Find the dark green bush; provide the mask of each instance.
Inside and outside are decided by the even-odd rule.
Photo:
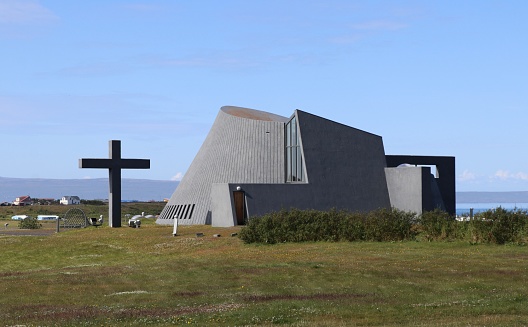
[[[42,227],[42,225],[34,218],[28,217],[25,219],[23,219],[19,221],[18,226],[21,229],[38,229]]]
[[[335,241],[398,241],[412,239],[415,235],[412,229],[414,214],[396,210],[377,210],[367,214],[361,213],[352,213],[333,209],[329,211],[303,210],[293,209],[288,211],[285,210],[250,219],[247,225],[240,231],[240,238],[247,243],[275,243],[280,242]]]
[[[528,234],[528,215],[526,211],[518,209],[508,210],[498,206],[498,208],[486,211],[478,214],[469,222],[468,235],[471,243],[492,243],[496,244],[515,243],[524,243]]]
[[[439,209],[435,209],[434,211],[423,212],[419,219],[420,225],[420,231],[424,239],[429,241],[436,240],[446,240],[455,239],[458,235],[457,231],[456,220],[448,213]]]
[[[358,241],[365,240],[365,214],[359,213],[348,213],[344,216],[339,225],[340,227],[340,240],[345,241]]]
[[[365,229],[365,235],[364,239],[368,241],[398,241],[414,239],[415,233],[412,228],[413,224],[416,219],[416,214],[396,209],[389,210],[385,209],[381,209],[370,212],[366,214]]]
[[[293,209],[288,211],[284,210],[259,217],[252,217],[240,233],[240,238],[246,243],[266,243],[320,241],[395,241],[412,240],[420,233],[424,240],[432,241],[453,240],[466,240],[473,244],[484,243],[502,244],[509,243],[525,244],[528,239],[528,215],[526,211],[516,209],[508,210],[499,207],[476,215],[471,221],[457,221],[446,212],[438,210],[424,213],[418,217],[413,212],[406,212],[396,209],[389,210],[385,209],[377,210],[367,213],[340,211],[333,209],[329,211],[303,210]]]
[[[528,234],[528,216],[526,211],[517,209],[509,210],[499,207],[475,215],[470,221],[457,221],[452,219],[447,213],[440,211],[427,212],[422,215],[420,221],[420,228],[424,239],[429,240],[466,240],[473,244],[478,244],[483,243],[487,244],[524,243]]]

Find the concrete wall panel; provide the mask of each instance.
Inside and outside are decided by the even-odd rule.
[[[445,209],[449,214],[456,215],[456,196],[455,173],[455,157],[443,156],[430,156],[408,155],[387,155],[386,157],[387,167],[397,167],[402,164],[423,165],[435,165],[437,170],[437,176],[436,180],[437,186],[442,198]],[[438,196],[433,193],[434,198],[438,198]]]
[[[430,169],[429,167],[400,167],[398,168],[387,168],[385,169],[389,194],[392,207],[405,211],[409,211],[421,214],[423,209],[423,199],[428,197],[423,195],[424,187],[424,175],[427,182],[429,181]]]

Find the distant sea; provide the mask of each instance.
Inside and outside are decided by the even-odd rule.
[[[14,178],[0,177],[0,202],[13,202],[17,196],[28,195],[34,198],[46,198],[59,199],[63,196],[70,195],[75,195],[87,200],[108,198],[108,179],[103,178],[89,179],[58,179]],[[456,192],[456,199],[456,211],[457,215],[469,214],[470,208],[476,213],[499,207],[510,209],[518,208],[528,210],[528,191],[516,191],[514,192]],[[122,178],[122,200],[155,201],[162,201],[171,197],[180,182],[176,181],[133,179]]]
[[[499,207],[509,210],[517,208],[518,209],[528,210],[528,203],[504,203],[496,202],[494,203],[456,203],[456,215],[462,215],[469,214],[471,208],[473,208],[473,212],[474,214],[492,209]]]
[[[99,199],[107,199],[109,195],[108,178],[80,179],[42,179],[20,178],[12,178],[0,177],[0,202],[10,202],[14,201],[16,197],[28,195],[32,198],[44,198],[59,199],[64,196],[70,195],[79,197],[86,200]],[[152,201],[162,201],[167,198],[171,197],[179,182],[177,181],[134,179],[123,178],[121,182],[122,190],[122,200]]]

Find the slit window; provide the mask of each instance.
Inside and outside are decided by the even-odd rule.
[[[191,211],[190,209],[189,217],[187,218],[191,219],[192,217],[193,212],[195,207],[195,204],[192,204]]]
[[[168,218],[170,219],[174,219],[174,211],[175,213],[176,206],[170,206],[168,214]]]
[[[304,177],[303,164],[303,157],[298,134],[297,127],[296,117],[294,117],[285,125],[286,143],[286,182],[303,182],[307,179]]]
[[[181,219],[184,217],[182,217],[182,213],[183,205],[178,205],[179,207],[176,214],[180,220]]]

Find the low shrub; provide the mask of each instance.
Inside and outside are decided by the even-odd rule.
[[[401,211],[396,209],[390,210],[382,209],[367,213],[353,213],[345,211],[340,211],[333,209],[329,211],[303,210],[291,209],[251,218],[248,223],[240,232],[240,238],[246,243],[267,243],[272,244],[280,242],[333,241],[397,241],[413,239],[415,235],[412,226],[415,219],[415,214]]]
[[[525,243],[528,235],[528,215],[526,211],[519,209],[507,210],[499,206],[498,208],[485,211],[476,215],[472,220],[468,222],[467,235],[471,243],[492,243],[496,244],[515,243]]]
[[[477,214],[473,219],[466,221],[457,221],[445,211],[437,210],[425,212],[418,216],[414,213],[394,209],[390,210],[382,209],[366,213],[339,211],[334,209],[327,211],[305,210],[294,209],[271,213],[266,215],[249,219],[248,223],[240,232],[240,238],[246,243],[265,243],[323,241],[375,241],[379,242],[413,240],[419,235],[421,240],[432,241],[440,241],[465,240],[473,244],[485,243],[498,244],[512,243],[523,244],[528,241],[528,215],[526,211],[517,209],[507,210],[500,207]]]
[[[27,218],[20,220],[18,224],[19,229],[38,229],[42,227],[42,226],[35,218],[27,217]]]
[[[416,233],[412,228],[417,216],[411,212],[407,212],[393,208],[392,210],[382,209],[373,211],[366,214],[365,229],[365,233],[364,240],[369,241],[398,241],[415,239]]]
[[[366,231],[365,220],[366,222],[365,214],[354,212],[356,213],[347,213],[343,219],[340,224],[340,240],[345,241],[360,241],[365,240]]]
[[[424,239],[428,241],[450,240],[455,239],[461,234],[457,232],[457,221],[448,213],[439,209],[435,209],[434,211],[430,211],[424,212],[420,215],[419,220],[420,231]]]

